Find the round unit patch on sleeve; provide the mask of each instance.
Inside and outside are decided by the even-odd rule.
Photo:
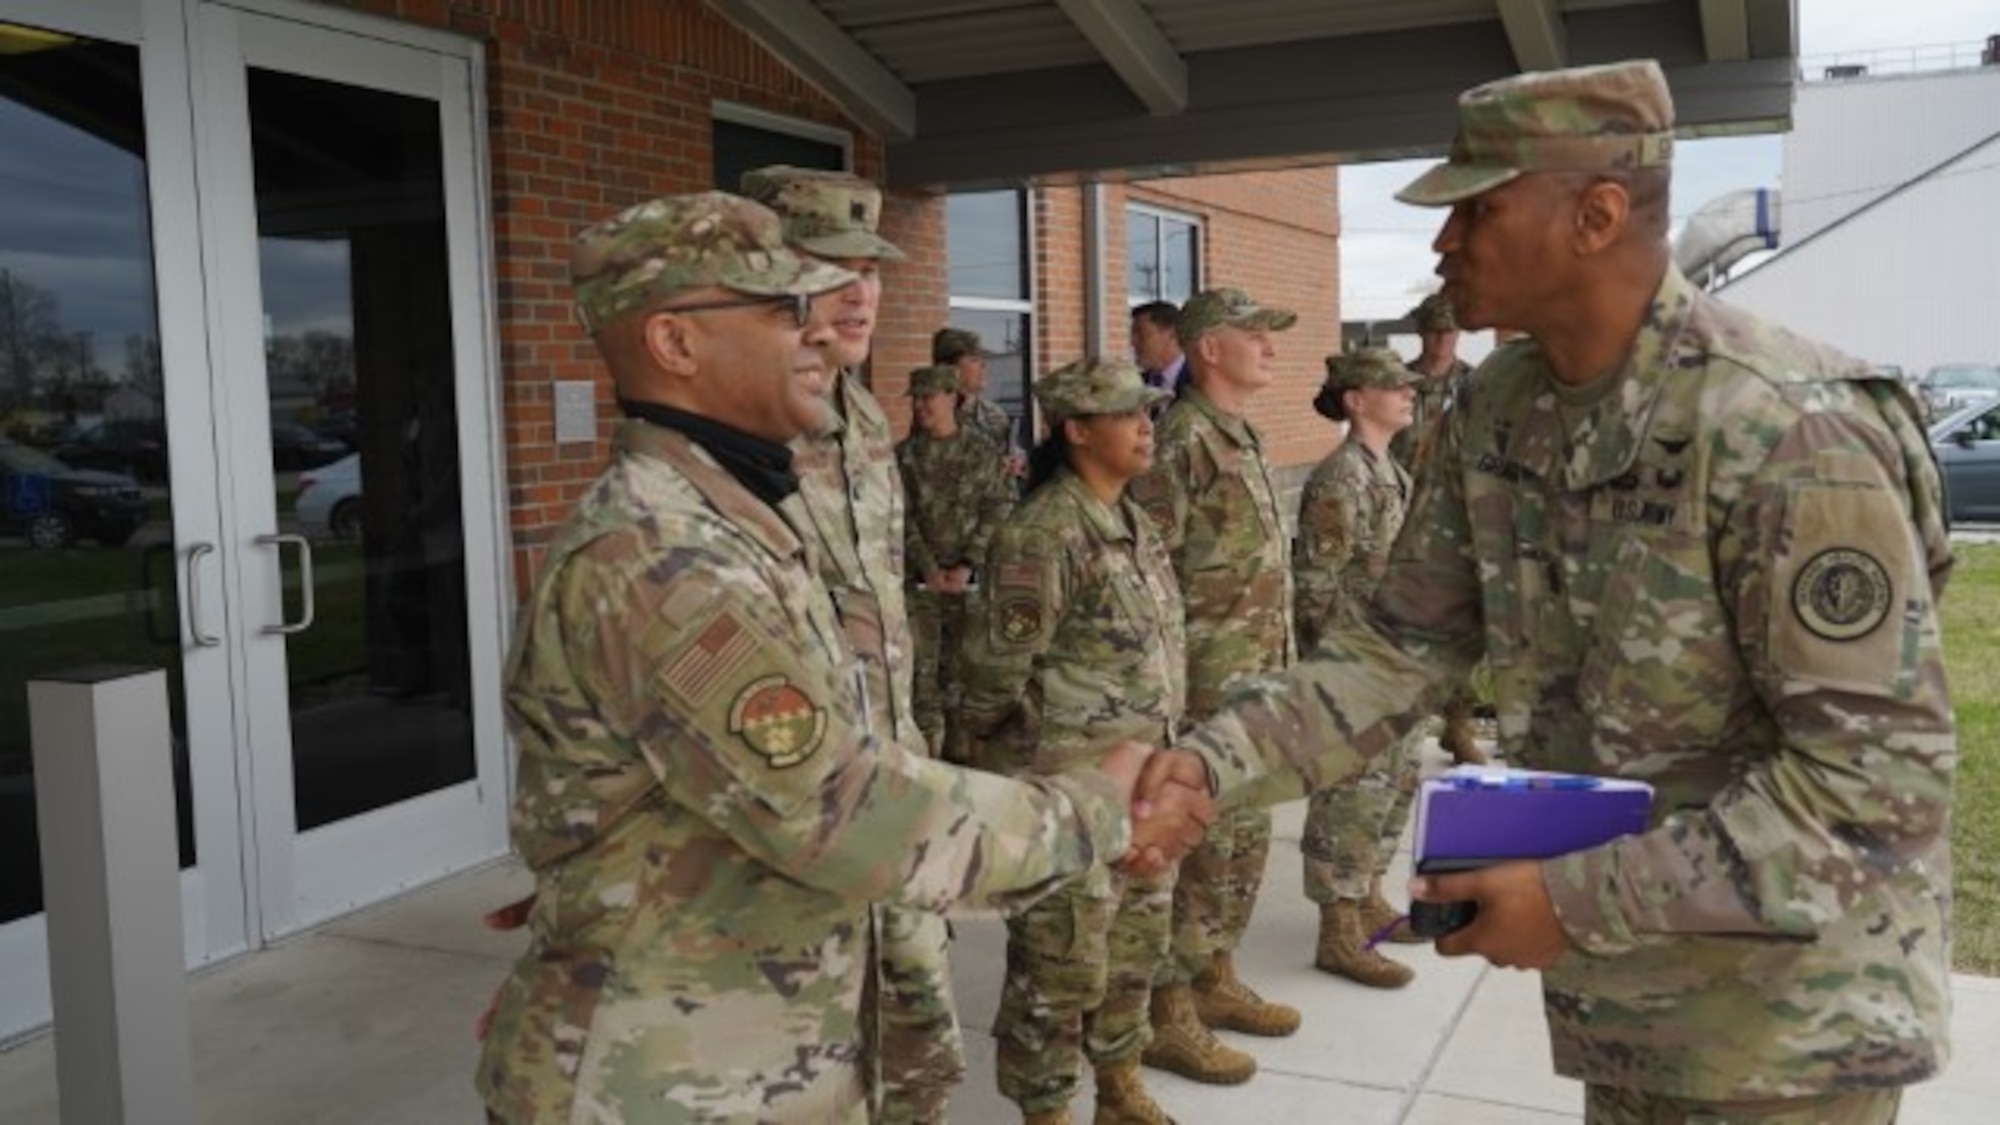
[[[1033,639],[1042,631],[1043,608],[1039,600],[1032,597],[1012,597],[1002,602],[998,608],[996,625],[999,639],[1009,644],[1018,645]]]
[[[807,694],[784,676],[769,676],[752,681],[737,694],[729,710],[729,730],[776,768],[787,768],[805,762],[818,749],[826,733],[827,713],[810,699]]]
[[[1854,548],[1832,548],[1812,557],[1795,577],[1791,594],[1792,606],[1800,622],[1813,633],[1830,641],[1852,641],[1868,635],[1884,621],[1891,609],[1892,585],[1886,568],[1875,557]]]

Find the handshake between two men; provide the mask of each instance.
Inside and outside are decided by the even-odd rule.
[[[1140,742],[1124,741],[1107,753],[1100,768],[1115,781],[1126,795],[1131,810],[1132,842],[1129,851],[1117,862],[1120,869],[1137,876],[1164,874],[1199,843],[1215,817],[1213,780],[1205,762],[1191,751],[1167,749],[1157,750]]]

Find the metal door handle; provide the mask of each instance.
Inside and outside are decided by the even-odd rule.
[[[216,550],[213,543],[199,542],[190,546],[186,562],[188,629],[193,643],[199,647],[217,647],[222,643],[219,637],[202,631],[203,617],[201,598],[200,560]]]
[[[299,621],[263,626],[262,633],[274,635],[287,635],[298,634],[311,627],[315,617],[315,587],[313,569],[313,555],[310,542],[300,534],[271,534],[258,536],[255,541],[260,545],[278,548],[282,559],[282,547],[287,544],[297,545],[300,553],[300,579],[302,595],[301,616]],[[282,608],[282,582],[280,582],[280,604]]]

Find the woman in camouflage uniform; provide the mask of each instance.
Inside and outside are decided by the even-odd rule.
[[[993,538],[986,586],[969,623],[963,657],[963,720],[974,741],[974,764],[1031,777],[1090,757],[1108,743],[1126,737],[1165,745],[1183,711],[1185,696],[1183,613],[1170,561],[1143,511],[1125,496],[1126,484],[1152,465],[1151,406],[1166,393],[1144,385],[1137,367],[1120,361],[1074,363],[1041,379],[1035,391],[1055,430],[1034,457],[1036,487]],[[1086,1055],[1097,1073],[1096,1125],[1170,1122],[1145,1091],[1139,1076],[1140,1055],[1150,1037],[1148,1014],[1152,974],[1168,949],[1173,876],[1139,880],[1101,866],[1010,920],[1007,971],[996,1028],[999,1086],[1033,1124],[1066,1123]]]
[[[1412,425],[1417,375],[1386,348],[1367,348],[1327,359],[1328,378],[1313,405],[1321,414],[1350,428],[1344,441],[1315,468],[1302,492],[1294,554],[1296,625],[1302,651],[1310,650],[1337,615],[1352,612],[1373,595],[1409,505],[1412,475],[1388,452],[1392,438]],[[1418,762],[1414,744],[1408,743],[1374,760],[1356,780],[1312,794],[1301,843],[1305,893],[1322,909],[1315,961],[1320,970],[1378,988],[1400,988],[1412,979],[1412,969],[1367,947],[1369,933],[1389,926],[1399,914],[1381,896],[1381,879],[1394,852],[1417,780]]]

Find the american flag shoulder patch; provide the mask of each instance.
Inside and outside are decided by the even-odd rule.
[[[669,661],[661,676],[664,685],[692,707],[702,707],[756,649],[754,633],[732,613],[723,613],[704,626],[692,642]]]

